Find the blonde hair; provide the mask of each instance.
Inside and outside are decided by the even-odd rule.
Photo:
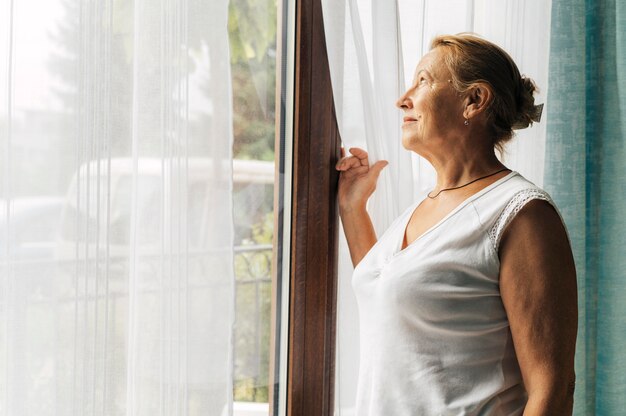
[[[487,83],[492,89],[493,99],[487,108],[487,116],[491,126],[493,143],[494,147],[503,155],[504,146],[513,136],[513,130],[525,128],[540,119],[542,106],[534,106],[534,92],[538,90],[533,80],[521,75],[515,63],[506,51],[498,46],[473,34],[465,33],[455,35],[444,35],[434,38],[431,44],[431,49],[438,48],[445,48],[444,61],[452,76],[452,84],[457,91],[464,93],[477,83]]]

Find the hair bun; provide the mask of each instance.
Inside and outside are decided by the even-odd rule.
[[[543,104],[537,105],[534,104],[534,93],[537,89],[536,85],[532,79],[522,76],[520,80],[520,86],[517,98],[517,117],[511,128],[517,130],[526,128],[534,122],[540,122],[543,109]]]

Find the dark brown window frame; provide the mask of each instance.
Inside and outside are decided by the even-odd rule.
[[[322,17],[321,0],[303,0],[296,3],[296,60],[293,159],[291,281],[290,306],[287,411],[288,416],[332,415],[334,411],[334,392],[338,215],[336,204],[338,174],[334,167],[340,152],[340,140],[335,115]]]
[[[286,390],[288,416],[331,416],[334,412],[334,389],[338,234],[339,225],[336,201],[338,176],[334,166],[340,155],[341,142],[336,121],[323,25],[321,0],[295,0],[295,68],[292,173],[290,273],[288,277],[290,282],[289,304],[287,385],[277,387]],[[278,373],[274,369],[274,376],[270,382],[271,414],[276,414],[274,408],[277,397],[275,378]],[[277,121],[277,133],[285,125],[282,114]],[[277,152],[277,169],[282,169],[281,152]],[[283,219],[278,215],[275,230],[282,230],[279,224]],[[279,42],[278,56],[282,54],[282,42]],[[276,365],[274,356],[271,365]],[[274,331],[273,342],[277,342]]]

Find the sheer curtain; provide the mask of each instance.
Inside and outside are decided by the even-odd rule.
[[[412,80],[414,69],[422,55],[426,53],[433,37],[440,34],[468,31],[475,32],[500,45],[511,54],[522,72],[535,80],[541,89],[536,102],[544,102],[547,92],[550,23],[550,2],[539,1],[455,0],[436,1],[392,0],[323,0],[324,21],[337,118],[345,149],[355,146],[365,148],[370,154],[370,164],[383,158],[390,162],[381,174],[377,188],[368,205],[377,234],[381,235],[391,222],[412,203],[424,195],[434,184],[434,170],[423,158],[405,151],[400,141],[401,112],[395,108],[395,102]],[[340,232],[337,339],[336,414],[352,414],[358,370],[358,345],[357,310],[350,283],[352,268],[344,235]],[[520,131],[503,156],[505,164],[542,187],[543,175],[546,120],[530,129]]]
[[[232,135],[227,12],[228,0],[7,0],[0,4],[0,210],[0,415],[219,415],[232,413],[231,329],[234,317],[232,194]]]

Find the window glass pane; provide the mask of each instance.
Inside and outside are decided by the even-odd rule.
[[[275,292],[280,273],[272,262],[283,243],[274,237],[275,214],[284,202],[275,197],[276,86],[277,0],[19,0],[0,3],[0,244],[0,415],[78,415],[227,414],[232,405],[235,416],[262,416],[270,413],[273,340],[277,338],[274,319],[279,313]]]
[[[273,251],[274,225],[274,164],[276,125],[275,102],[276,90],[277,1],[232,0],[229,6],[229,25],[233,98],[233,118],[234,140],[233,150],[235,246],[236,304],[236,318],[233,335],[234,345],[234,380],[233,390],[235,414],[243,410],[255,415],[268,415],[270,369],[272,304],[272,265]]]

